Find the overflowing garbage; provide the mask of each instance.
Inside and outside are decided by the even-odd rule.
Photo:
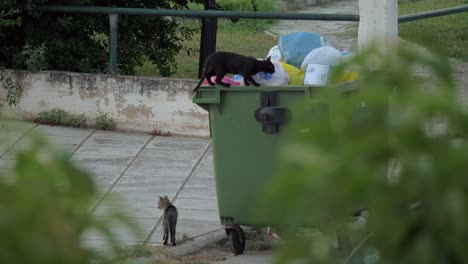
[[[329,80],[329,74],[332,68],[340,63],[344,59],[352,54],[347,51],[340,51],[328,43],[324,37],[318,34],[309,32],[296,32],[280,36],[278,44],[271,48],[267,54],[271,59],[275,67],[275,73],[269,74],[261,72],[252,77],[261,85],[270,86],[326,85]],[[226,77],[222,80],[234,86],[239,85],[244,85],[243,77],[235,74],[232,78]],[[356,80],[358,77],[356,73],[348,72],[341,78],[340,82],[348,82]]]

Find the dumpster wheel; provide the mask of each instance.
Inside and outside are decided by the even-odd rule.
[[[234,255],[239,255],[244,253],[246,243],[245,240],[245,235],[241,227],[237,225],[234,226],[226,227],[226,231],[228,235],[229,241],[231,248],[231,250]]]

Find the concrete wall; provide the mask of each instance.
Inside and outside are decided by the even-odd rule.
[[[24,71],[8,71],[20,93],[20,105],[13,110],[4,103],[6,94],[4,89],[0,87],[0,112],[9,116],[13,116],[29,120],[34,118],[39,112],[57,107],[72,113],[85,114],[90,122],[95,122],[95,118],[100,114],[107,113],[118,122],[118,130],[149,132],[155,129],[174,134],[198,136],[209,136],[209,130],[208,113],[203,109],[192,103],[191,96],[191,91],[196,84],[196,80],[161,78],[151,78],[128,76],[117,76],[48,71],[35,73]]]

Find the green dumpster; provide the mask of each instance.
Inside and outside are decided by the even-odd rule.
[[[203,87],[199,89],[193,99],[194,102],[209,112],[210,130],[213,146],[213,154],[218,205],[221,222],[224,226],[229,237],[233,253],[237,255],[242,253],[245,247],[244,233],[239,225],[254,226],[268,226],[273,224],[271,219],[263,219],[257,214],[252,214],[258,194],[270,180],[274,174],[275,168],[275,160],[278,150],[279,136],[287,122],[295,116],[289,108],[298,100],[311,95],[313,91],[321,88],[304,86],[272,87],[265,86],[255,87],[236,87],[226,88],[217,86],[215,87]]]

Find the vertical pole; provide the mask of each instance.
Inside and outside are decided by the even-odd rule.
[[[359,10],[360,20],[359,24],[358,45],[360,49],[366,48],[375,43],[381,47],[383,51],[394,48],[398,40],[398,0],[359,0]]]
[[[111,74],[117,74],[117,49],[118,45],[117,41],[118,37],[118,15],[116,14],[109,14],[110,34],[110,59],[109,63],[110,71]]]
[[[200,45],[199,69],[198,74],[199,79],[202,73],[203,68],[203,64],[207,56],[216,51],[216,47],[217,25],[217,18],[202,18],[202,27]],[[216,10],[216,0],[206,0],[205,5],[205,10]]]

